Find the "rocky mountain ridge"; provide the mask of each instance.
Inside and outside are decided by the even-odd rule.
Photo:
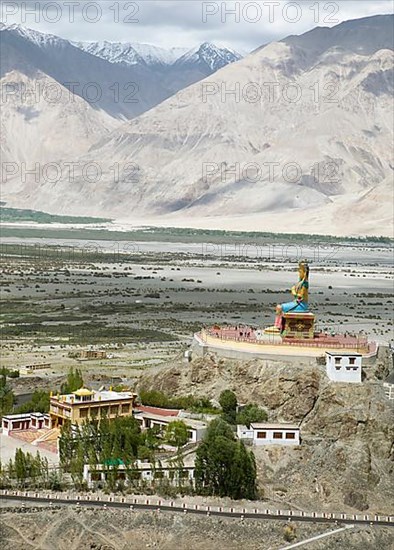
[[[11,205],[36,208],[44,202],[50,213],[106,216],[154,224],[266,231],[328,233],[338,235],[390,235],[393,215],[392,196],[392,97],[393,85],[392,16],[377,16],[347,22],[332,28],[317,28],[303,35],[267,45],[235,63],[228,64],[210,76],[192,85],[182,82],[184,88],[153,108],[140,104],[137,109],[148,111],[116,128],[111,134],[100,136],[89,152],[75,159],[79,165],[71,182],[66,176],[53,183],[42,182],[30,193],[31,186],[5,188],[6,198]],[[82,167],[98,161],[102,176],[99,182],[86,180]],[[160,83],[171,88],[172,73],[179,59]],[[185,66],[179,79],[193,80]],[[119,165],[119,177],[113,178],[113,164]]]
[[[278,494],[302,509],[313,507],[329,510],[340,510],[347,506],[359,510],[374,510],[387,513],[393,510],[394,436],[394,407],[385,396],[382,383],[375,375],[390,359],[383,348],[376,364],[366,368],[367,377],[362,384],[331,383],[326,376],[324,366],[317,365],[315,360],[300,359],[297,364],[283,359],[273,360],[233,361],[211,355],[203,359],[194,359],[191,364],[169,366],[141,379],[138,387],[159,389],[172,395],[192,394],[217,400],[224,388],[235,392],[239,403],[254,402],[265,408],[271,421],[300,423],[302,446],[293,448],[271,447],[255,447],[261,489],[268,495]]]

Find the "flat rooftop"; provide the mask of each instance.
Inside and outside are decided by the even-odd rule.
[[[299,430],[300,426],[296,424],[286,423],[251,423],[251,428],[254,429],[280,429]]]
[[[175,420],[180,420],[184,422],[188,426],[192,428],[199,429],[207,427],[207,423],[199,420],[191,419],[187,417],[175,417],[167,415],[161,415],[143,411],[139,410],[134,410],[134,414],[135,418],[147,418],[151,420],[157,420],[158,422],[169,423]]]
[[[179,416],[179,415],[181,411],[178,409],[169,409],[157,407],[143,405],[139,405],[135,407],[135,411],[158,415],[163,416],[170,416],[175,417]]]
[[[348,352],[332,352],[326,351],[326,354],[332,356],[339,356],[337,357],[343,356],[362,357],[362,354],[361,354],[357,352],[352,353]]]
[[[51,397],[51,400],[54,400],[58,402],[63,402],[71,404],[80,404],[99,403],[109,401],[130,400],[137,395],[131,392],[118,392],[110,390],[103,390],[101,391],[92,391],[91,399],[84,400],[80,398],[76,395],[74,393],[70,394],[59,395],[59,397],[55,395]]]

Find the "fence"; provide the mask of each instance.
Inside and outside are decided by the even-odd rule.
[[[262,340],[256,337],[255,330],[246,327],[241,331],[235,327],[229,327],[218,330],[212,329],[203,329],[199,334],[201,340],[207,344],[207,336],[216,339],[223,341],[232,341],[248,343],[263,346],[291,346],[328,349],[326,347],[332,347],[338,349],[353,349],[366,352],[371,353],[376,349],[376,344],[368,342],[368,338],[364,336],[350,336],[346,337],[341,335],[336,337],[335,336],[323,335],[318,336],[312,341],[308,341],[297,339],[282,338],[282,341],[268,336],[268,340]]]
[[[92,505],[107,507],[115,506],[132,510],[136,507],[159,511],[161,510],[188,513],[205,513],[209,515],[220,515],[246,518],[261,518],[291,521],[305,521],[345,523],[378,524],[394,528],[394,516],[382,515],[351,514],[323,512],[309,512],[290,510],[278,510],[237,507],[214,506],[199,504],[183,503],[142,496],[137,497],[132,495],[128,496],[106,495],[71,493],[53,493],[47,492],[0,490],[0,497],[16,500],[46,501],[50,504],[61,503]]]

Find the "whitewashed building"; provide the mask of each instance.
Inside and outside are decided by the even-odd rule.
[[[150,485],[158,483],[162,480],[167,480],[170,485],[186,485],[190,486],[194,485],[194,460],[190,463],[179,468],[165,461],[159,465],[154,465],[148,462],[138,460],[132,465],[128,466],[123,463],[120,463],[113,466],[100,464],[93,467],[88,464],[84,464],[83,477],[89,488],[94,488],[106,482],[108,475],[115,475],[117,481],[121,481],[126,484],[131,484],[138,485],[142,483]]]
[[[159,432],[164,431],[168,424],[176,420],[184,422],[186,424],[188,431],[189,443],[196,443],[202,440],[207,430],[207,423],[205,422],[180,416],[180,411],[177,411],[177,415],[167,414],[162,414],[166,411],[163,409],[160,415],[156,413],[161,410],[151,407],[147,407],[139,406],[134,411],[134,416],[139,423],[142,430],[150,428],[157,428]]]
[[[358,353],[327,352],[326,352],[326,372],[329,379],[335,382],[357,383],[361,383],[362,379],[362,355]]]
[[[297,424],[281,423],[251,423],[250,428],[242,425],[237,425],[237,435],[239,439],[251,441],[253,445],[300,445],[300,428]]]
[[[387,397],[390,400],[394,400],[394,370],[385,380],[384,384],[383,382],[383,387]]]
[[[253,439],[253,430],[250,426],[250,428],[244,425],[237,425],[237,435],[238,439],[254,440]]]
[[[10,432],[16,431],[49,429],[50,427],[50,418],[48,414],[38,413],[34,412],[32,413],[25,413],[21,414],[7,415],[2,418],[2,433],[7,436],[10,435]]]

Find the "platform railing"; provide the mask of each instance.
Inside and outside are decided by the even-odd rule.
[[[241,336],[239,330],[235,328],[231,327],[219,330],[207,329],[203,329],[199,334],[203,342],[206,335],[211,337],[226,341],[232,341],[249,343],[264,346],[276,345],[281,346],[291,346],[315,348],[321,348],[334,347],[338,349],[347,349],[351,348],[359,351],[370,352],[374,351],[374,343],[368,342],[367,337],[347,337],[350,339],[346,342],[341,342],[335,339],[335,337],[327,335],[327,340],[323,342],[316,339],[312,342],[308,342],[300,339],[292,339],[286,338],[281,341],[273,339],[268,341],[259,339],[255,336],[244,336],[244,332],[254,334],[254,329],[248,329],[247,327],[243,330]]]

